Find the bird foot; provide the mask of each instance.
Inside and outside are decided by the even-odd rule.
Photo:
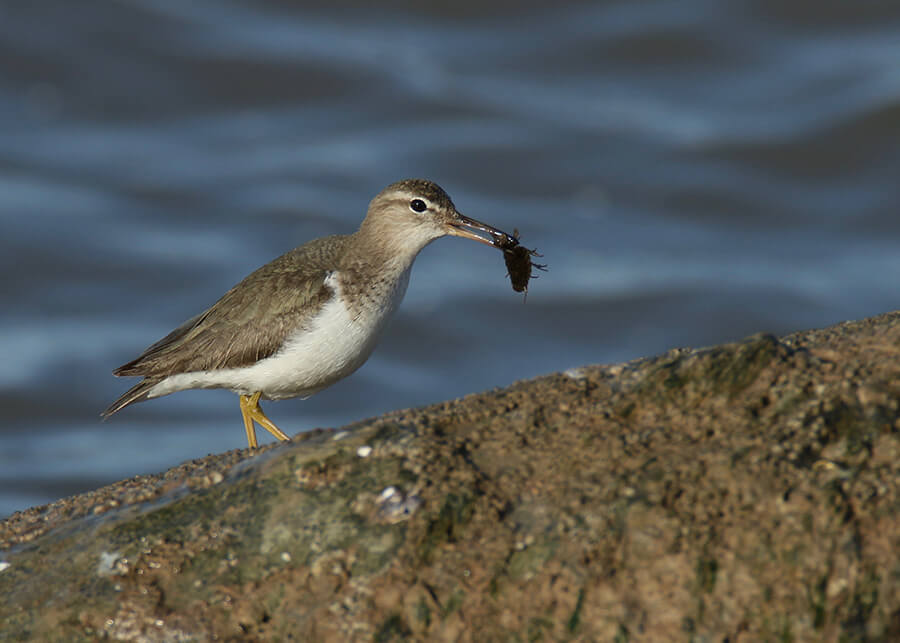
[[[239,395],[240,401],[240,407],[243,419],[249,446],[252,449],[258,448],[258,444],[255,431],[254,422],[260,425],[281,441],[290,441],[290,437],[280,430],[264,413],[259,405],[259,400],[262,392],[257,392],[250,396]]]

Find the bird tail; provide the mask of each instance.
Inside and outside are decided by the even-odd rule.
[[[148,398],[150,391],[160,380],[153,378],[145,378],[127,391],[100,414],[104,420],[128,405],[146,400]]]

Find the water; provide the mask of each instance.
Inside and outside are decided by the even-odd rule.
[[[763,331],[782,333],[896,309],[900,268],[900,5],[893,3],[748,2],[711,0],[490,5],[468,4],[297,7],[284,2],[142,0],[45,2],[0,4],[0,403],[0,515],[245,443],[236,397],[225,391],[188,392],[129,408],[102,424],[98,412],[129,386],[109,372],[215,299],[250,271],[310,237],[355,229],[370,198],[387,183],[408,176],[432,177],[447,189],[463,212],[507,230],[520,229],[525,245],[539,247],[551,269],[532,285],[526,305],[508,286],[500,253],[461,239],[440,240],[419,255],[402,309],[370,361],[354,376],[312,398],[263,405],[286,432],[341,424],[398,408],[427,404],[585,363],[620,361],[687,345],[708,345]]]

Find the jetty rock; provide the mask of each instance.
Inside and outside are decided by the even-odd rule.
[[[0,526],[0,640],[249,641],[509,641],[747,641],[900,640],[900,312],[881,316],[778,337],[762,334],[717,347],[678,350],[622,364],[583,366],[421,409],[404,410],[338,429],[313,431],[254,452],[239,450],[188,462],[159,475],[138,477],[10,516]]]

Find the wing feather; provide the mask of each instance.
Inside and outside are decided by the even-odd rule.
[[[347,237],[335,235],[310,242],[283,255],[252,273],[226,293],[210,308],[187,321],[148,348],[138,357],[115,370],[114,374],[120,376],[141,376],[157,379],[181,373],[248,366],[277,352],[288,335],[308,322],[334,294],[324,283],[329,270],[334,268]]]

